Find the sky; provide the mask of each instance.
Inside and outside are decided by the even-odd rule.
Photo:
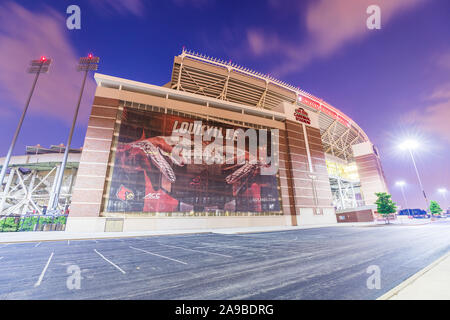
[[[0,154],[5,156],[34,77],[26,72],[29,61],[45,55],[53,59],[50,73],[41,75],[13,154],[24,154],[26,145],[40,144],[44,146],[66,142],[83,75],[75,71],[78,58],[92,52],[101,58],[98,72],[161,86],[169,81],[174,57],[181,52],[182,47],[214,57],[229,60],[257,71],[269,74],[320,97],[352,118],[366,133],[379,150],[390,193],[399,205],[404,206],[400,191],[394,184],[399,180],[406,181],[405,191],[410,208],[425,207],[410,156],[397,147],[402,141],[413,137],[422,143],[415,153],[417,165],[429,198],[443,202],[443,197],[436,192],[441,187],[450,188],[450,0],[261,0],[255,1],[183,0],[148,1],[141,0],[17,1],[1,0],[0,5]],[[82,147],[96,83],[91,73],[83,98],[72,147]],[[81,30],[69,30],[66,25],[67,7],[74,4],[81,8]],[[369,30],[366,25],[368,5],[377,4],[381,10],[381,29]],[[443,207],[450,204],[450,193]]]

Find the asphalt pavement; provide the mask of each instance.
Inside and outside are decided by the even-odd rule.
[[[210,233],[109,239],[50,241],[0,244],[0,299],[246,299],[376,299],[440,257],[450,250],[450,222],[445,221],[422,225],[402,225],[347,227],[336,227],[244,234],[216,234]],[[379,271],[380,287],[376,288],[367,284],[375,267]]]

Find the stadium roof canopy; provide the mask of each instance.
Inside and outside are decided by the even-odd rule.
[[[271,110],[277,107],[281,102],[285,101],[298,104],[310,111],[319,113],[319,123],[325,152],[350,161],[353,157],[351,146],[369,140],[366,134],[354,121],[339,110],[317,97],[301,89],[274,78],[269,75],[263,74],[235,64],[231,62],[213,58],[183,49],[182,53],[174,59],[171,81],[168,86],[173,89],[193,93],[261,109]]]
[[[48,148],[43,147],[39,144],[38,144],[34,146],[26,146],[26,154],[38,154],[59,153],[64,153],[65,149],[65,148],[64,144],[56,145],[52,145]],[[69,152],[72,153],[80,153],[82,152],[82,148],[70,148]]]
[[[45,171],[50,170],[61,164],[63,158],[64,146],[52,146],[48,148],[41,147],[39,144],[35,146],[26,146],[26,155],[17,155],[10,158],[9,168],[18,168],[41,171]],[[70,149],[68,157],[68,161],[66,165],[66,169],[78,168],[81,155],[81,148],[77,149]],[[0,158],[0,169],[3,165],[5,158]],[[62,152],[58,152],[58,148],[62,148]]]

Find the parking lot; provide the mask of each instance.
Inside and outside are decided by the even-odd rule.
[[[375,299],[450,250],[450,222],[437,222],[428,225],[355,227],[335,227],[276,232],[230,235],[209,233],[201,234],[89,240],[78,240],[0,244],[0,299]],[[369,289],[366,284],[369,276],[367,267],[377,265],[381,271],[381,289]]]

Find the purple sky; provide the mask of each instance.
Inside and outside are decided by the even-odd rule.
[[[82,75],[75,71],[76,59],[92,51],[101,57],[99,72],[159,85],[169,82],[173,56],[178,54],[183,46],[208,55],[233,61],[261,72],[268,73],[314,94],[340,109],[358,123],[379,148],[389,187],[394,199],[402,205],[402,199],[394,181],[402,179],[408,183],[406,193],[411,207],[424,207],[411,161],[397,149],[398,142],[407,137],[417,137],[423,145],[416,155],[426,191],[431,199],[442,200],[436,192],[438,187],[450,188],[450,124],[450,2],[446,0],[392,0],[236,1],[178,0],[156,1],[131,0],[37,1],[6,1],[0,3],[0,135],[0,154],[5,155],[32,81],[32,76],[25,72],[28,61],[44,54],[54,59],[50,74],[43,75],[39,82],[14,153],[23,154],[25,145],[39,144],[46,146],[66,141]],[[83,101],[79,124],[75,134],[73,147],[82,145],[95,84],[91,76]],[[75,3],[81,7],[81,30],[67,30],[66,25],[66,7]],[[371,3],[381,6],[381,30],[367,30],[366,25],[366,9]]]

